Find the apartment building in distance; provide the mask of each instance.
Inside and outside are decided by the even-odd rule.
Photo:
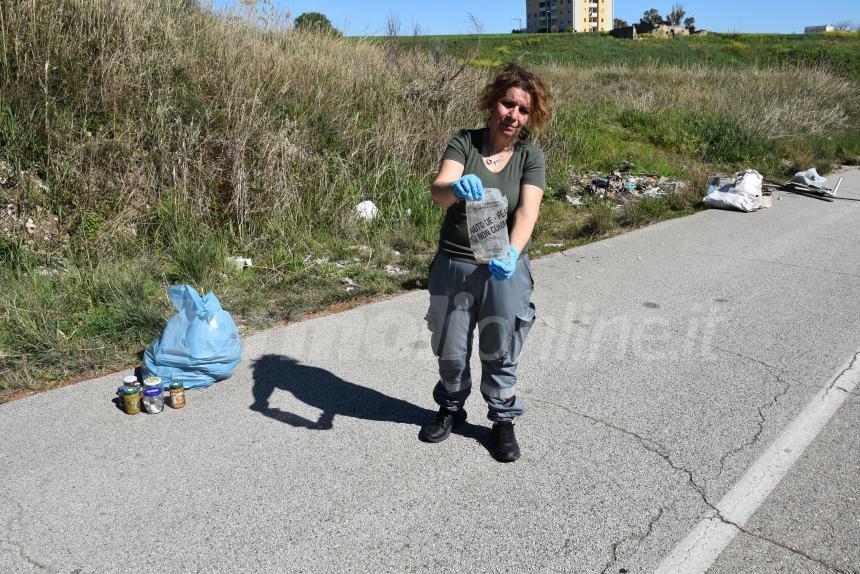
[[[804,34],[813,34],[829,32],[835,31],[835,26],[831,25],[825,25],[821,26],[809,26],[805,27]]]
[[[564,32],[569,31],[582,32],[609,31],[613,28],[614,8],[614,0],[526,0],[527,19],[527,32]]]

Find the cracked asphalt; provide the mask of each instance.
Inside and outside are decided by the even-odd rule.
[[[524,456],[514,464],[497,464],[488,453],[489,425],[479,392],[468,399],[468,424],[441,445],[418,442],[418,429],[436,410],[430,395],[437,376],[425,324],[426,292],[416,292],[258,334],[243,342],[243,360],[233,379],[188,394],[188,407],[154,416],[125,416],[111,401],[124,372],[0,405],[0,570],[4,572],[430,572],[434,571],[497,572],[648,573],[704,518],[821,389],[844,394],[835,378],[860,350],[860,247],[856,232],[860,211],[860,170],[847,171],[838,199],[828,201],[778,191],[771,209],[749,214],[710,210],[537,260],[533,262],[538,319],[522,356],[519,390],[530,409],[516,427]],[[707,571],[714,573],[860,573],[860,396],[856,388]]]

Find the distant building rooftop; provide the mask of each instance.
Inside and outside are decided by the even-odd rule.
[[[804,32],[806,34],[811,34],[829,32],[834,31],[835,27],[832,25],[823,25],[819,26],[809,26],[805,27]]]

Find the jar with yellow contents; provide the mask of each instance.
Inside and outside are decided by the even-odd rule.
[[[172,408],[177,409],[184,408],[186,404],[185,391],[183,383],[178,381],[171,382],[169,389],[170,391],[170,403]]]
[[[141,396],[139,387],[133,386],[124,386],[122,388],[124,408],[126,413],[130,415],[141,413]]]

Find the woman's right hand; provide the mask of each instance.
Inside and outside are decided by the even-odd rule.
[[[459,199],[469,201],[476,201],[482,199],[484,190],[481,180],[475,174],[467,174],[454,181],[451,188],[454,195]]]

